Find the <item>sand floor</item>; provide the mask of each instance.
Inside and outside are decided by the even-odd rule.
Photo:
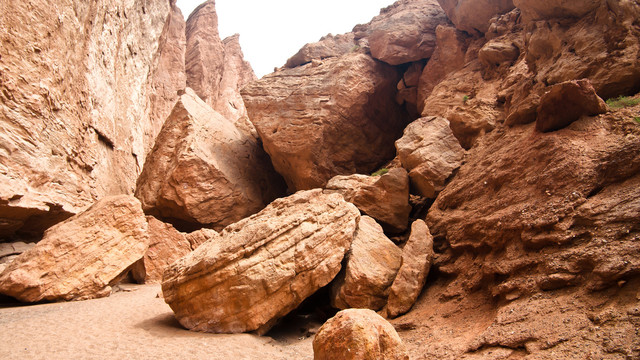
[[[152,359],[223,359],[227,360],[244,359],[313,359],[312,336],[302,334],[294,327],[283,327],[270,336],[261,337],[249,334],[221,335],[191,332],[180,327],[171,310],[158,295],[161,288],[157,285],[126,285],[125,291],[117,292],[106,298],[86,301],[22,306],[0,305],[0,359]]]

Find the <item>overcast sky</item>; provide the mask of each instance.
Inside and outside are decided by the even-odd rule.
[[[392,4],[395,0],[334,0],[314,1],[292,0],[215,0],[219,21],[219,30],[222,38],[238,33],[240,34],[240,41],[245,57],[251,64],[258,77],[273,72],[274,67],[280,67],[306,43],[315,42],[328,33],[339,34],[351,31],[355,25],[369,22],[371,18],[379,14],[380,9]],[[177,3],[186,19],[194,8],[201,4],[204,0],[178,0]]]

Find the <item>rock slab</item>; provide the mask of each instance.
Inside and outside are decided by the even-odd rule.
[[[170,306],[179,322],[186,328],[197,331],[220,333],[233,333],[255,331],[263,334],[280,318],[294,309],[306,298],[331,281],[339,272],[343,258],[353,240],[360,214],[356,207],[346,202],[337,194],[325,195],[318,189],[300,192],[288,197],[276,200],[261,212],[227,227],[220,233],[220,237],[206,242],[193,252],[170,266],[165,272],[162,285],[165,300]]]
[[[47,230],[43,239],[34,247],[23,253],[10,264],[0,276],[0,293],[10,296],[25,302],[72,300],[78,300],[108,296],[111,291],[111,287],[130,266],[144,256],[148,246],[147,222],[138,200],[129,195],[121,195],[104,198],[85,211]]]

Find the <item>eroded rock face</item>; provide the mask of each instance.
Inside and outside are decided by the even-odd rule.
[[[153,60],[159,49],[159,42],[171,10],[170,1],[100,1],[73,1],[63,4],[44,1],[30,2],[3,2],[0,6],[0,38],[3,48],[0,64],[0,174],[0,236],[9,236],[24,228],[30,233],[34,222],[38,225],[37,236],[50,226],[69,217],[105,195],[133,192],[134,184],[145,156],[146,141],[152,140],[142,134],[154,132],[147,118],[148,86]]]
[[[151,216],[147,216],[149,236],[149,243],[148,248],[142,259],[135,263],[131,270],[131,274],[137,283],[160,283],[165,269],[169,265],[178,259],[186,255],[192,251],[191,245],[186,239],[184,234],[176,230],[172,225],[162,222]]]
[[[285,68],[292,68],[312,62],[312,60],[320,60],[333,57],[338,57],[358,49],[358,45],[355,41],[353,33],[346,33],[348,34],[335,35],[329,34],[321,39],[317,42],[304,45],[295,55],[288,59],[285,65]]]
[[[397,139],[406,123],[405,113],[395,101],[396,86],[401,75],[392,67],[375,60],[365,54],[353,53],[337,58],[325,59],[322,64],[315,66],[311,64],[276,72],[248,85],[242,92],[249,115],[259,134],[276,170],[284,177],[291,191],[324,186],[335,175],[372,172],[386,161],[394,157],[393,141]]]
[[[373,311],[365,309],[350,309],[341,311],[323,325],[313,340],[314,360],[341,360],[345,359],[362,360],[386,359],[399,360],[405,360],[409,359],[399,336],[391,324]]]
[[[339,272],[342,260],[353,239],[359,218],[359,213],[356,207],[346,202],[337,194],[327,195],[318,189],[296,193],[289,197],[276,200],[259,213],[225,228],[218,239],[206,242],[193,252],[170,266],[165,272],[162,287],[165,299],[182,325],[191,330],[221,333],[232,333],[254,331],[264,333],[280,318],[295,308],[306,298],[331,281]]]
[[[488,31],[490,19],[497,15],[508,12],[514,8],[514,2],[510,0],[437,0],[442,7],[451,21],[455,24],[457,28],[470,34],[484,33]]]
[[[338,192],[349,202],[353,203],[361,211],[377,220],[391,232],[401,232],[406,230],[411,209],[409,202],[409,180],[406,170],[400,168],[396,168],[381,176],[354,175],[346,176],[336,176],[327,183],[325,189],[326,193]]]
[[[218,114],[188,89],[181,97],[164,126],[138,180],[136,195],[141,201],[145,212],[168,220],[211,226],[219,229],[259,211],[282,192],[279,178],[272,169],[266,156],[255,139],[239,131],[232,122]]]
[[[341,273],[332,286],[332,305],[338,309],[357,308],[364,308],[374,310],[379,310],[386,304],[390,289],[401,263],[402,251],[390,240],[386,237],[381,227],[373,218],[366,216],[361,216],[356,234],[347,257],[345,269]]]
[[[402,251],[402,264],[390,289],[386,308],[388,316],[395,317],[409,311],[419,296],[425,284],[434,257],[433,242],[433,238],[427,226],[423,220],[417,220],[412,224],[410,236]]]
[[[111,288],[131,265],[144,256],[148,246],[147,222],[138,200],[129,195],[120,195],[104,198],[85,211],[47,230],[42,241],[16,258],[0,275],[0,293],[28,302],[70,300],[79,300],[107,296],[111,293]]]
[[[412,185],[422,197],[435,198],[438,193],[444,189],[447,180],[456,169],[460,167],[465,152],[449,127],[449,123],[446,119],[439,117],[426,117],[414,121],[405,129],[403,137],[396,142],[397,153],[403,167],[408,170]]]
[[[607,112],[607,105],[596,93],[588,79],[581,80],[566,82],[553,86],[541,99],[537,112],[536,129],[544,132],[556,130],[560,129],[579,119],[582,115],[597,115]]]
[[[594,10],[606,2],[601,0],[578,0],[572,1],[550,0],[513,0],[513,2],[522,12],[523,17],[527,20],[542,20],[558,18],[579,18]]]

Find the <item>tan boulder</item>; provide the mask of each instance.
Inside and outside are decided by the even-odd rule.
[[[327,58],[336,57],[358,50],[359,47],[355,41],[353,33],[345,33],[347,34],[335,35],[329,34],[323,37],[318,42],[305,44],[295,55],[288,59],[285,65],[285,68],[292,68],[312,62],[312,60],[322,60]]]
[[[508,38],[497,38],[489,41],[478,51],[478,58],[486,68],[499,66],[506,63],[509,66],[517,60],[520,54],[519,48]]]
[[[596,94],[595,90],[588,79],[582,80],[565,82],[552,86],[550,90],[542,96],[537,112],[536,130],[545,132],[557,130],[567,126],[584,115],[591,116],[607,112],[607,104]]]
[[[160,283],[165,269],[169,265],[192,251],[191,245],[186,239],[184,234],[178,231],[171,225],[158,220],[151,216],[147,216],[149,236],[149,244],[148,249],[141,260],[135,263],[131,270],[131,274],[135,281],[139,283]]]
[[[452,173],[461,165],[465,152],[453,134],[446,119],[439,117],[427,117],[416,120],[405,129],[403,137],[396,141],[397,153],[403,167],[408,170],[412,185],[421,196],[433,198],[443,189]]]
[[[401,339],[392,325],[379,315],[368,309],[349,309],[341,311],[323,325],[318,332],[313,340],[314,360],[405,360],[409,359]]]
[[[204,228],[199,230],[186,234],[185,238],[190,244],[192,250],[196,249],[205,242],[214,238],[218,238],[219,233],[212,229]]]
[[[395,68],[375,60],[366,54],[351,53],[338,58],[325,59],[322,64],[315,66],[311,64],[276,72],[246,86],[242,92],[249,115],[259,134],[276,170],[285,178],[290,190],[301,190],[324,186],[328,180],[337,175],[359,173],[370,173],[394,157],[393,141],[399,137],[406,123],[406,114],[394,100],[400,74]]]
[[[43,239],[34,247],[24,252],[9,265],[0,276],[0,293],[28,302],[70,300],[78,300],[108,296],[112,287],[131,265],[144,256],[148,246],[147,222],[137,199],[127,195],[105,197],[85,211],[47,230]]]
[[[433,243],[433,239],[426,224],[423,220],[417,220],[412,224],[410,236],[402,251],[402,264],[390,289],[389,295],[386,308],[387,314],[391,317],[395,317],[408,312],[416,301],[424,286],[434,257]]]
[[[261,212],[225,228],[217,239],[206,242],[193,252],[170,266],[165,272],[162,285],[165,300],[170,306],[181,324],[190,330],[219,333],[232,333],[254,331],[264,333],[279,319],[294,309],[306,298],[331,281],[339,272],[342,260],[353,239],[359,218],[359,213],[355,206],[346,202],[337,194],[325,195],[320,189],[300,192],[288,197],[276,200]]]
[[[362,216],[356,233],[347,256],[345,268],[340,274],[332,286],[332,305],[338,309],[355,308],[365,308],[373,310],[379,310],[386,304],[390,288],[401,265],[402,251],[390,240],[386,237],[381,227],[374,219],[367,216]]]
[[[600,0],[575,0],[571,1],[553,0],[513,0],[513,4],[520,9],[525,21],[530,21],[560,18],[579,18],[594,10],[600,6],[606,3],[606,1]]]
[[[455,24],[457,28],[470,34],[486,33],[489,28],[489,21],[495,16],[508,12],[514,8],[514,0],[437,0],[442,7],[451,21]]]
[[[267,157],[254,138],[240,132],[232,122],[217,113],[195,95],[191,90],[187,89],[178,102],[163,128],[138,180],[136,196],[142,201],[144,212],[179,224],[183,222],[206,225],[219,229],[259,211],[281,192],[280,179],[272,169]]]
[[[406,170],[397,167],[380,176],[355,175],[345,176],[337,176],[331,179],[324,188],[326,193],[338,192],[349,202],[353,203],[361,212],[372,217],[378,221],[391,232],[402,232],[406,230],[411,209],[409,202],[409,180]]]

